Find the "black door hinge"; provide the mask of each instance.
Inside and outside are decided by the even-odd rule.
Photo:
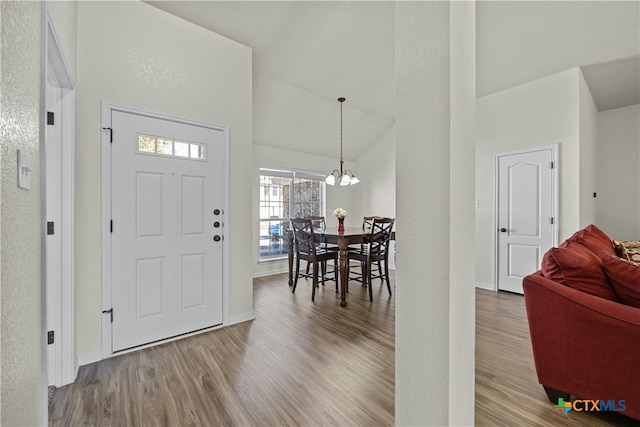
[[[108,131],[110,135],[110,143],[113,143],[113,133],[112,128],[108,127],[103,127],[102,130],[104,131]]]
[[[47,341],[48,345],[54,344],[54,331],[48,331],[47,334]]]
[[[47,111],[47,125],[54,125],[54,116],[55,116],[54,112]]]
[[[113,220],[110,220],[110,232],[113,233]]]
[[[47,235],[54,235],[54,223],[53,221],[49,221],[48,223],[47,221]]]
[[[112,308],[108,310],[103,310],[102,313],[105,314],[110,314],[110,322],[113,323],[113,308]]]

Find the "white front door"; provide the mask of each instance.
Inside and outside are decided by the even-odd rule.
[[[534,272],[540,268],[542,255],[554,244],[556,230],[554,214],[555,210],[555,181],[554,146],[525,152],[498,154],[497,159],[498,186],[497,193],[497,231],[498,289],[523,294],[522,281],[523,277]]]
[[[112,303],[112,348],[114,352],[222,324],[223,312],[222,259],[223,255],[222,233],[223,173],[223,132],[217,129],[131,113],[112,110],[112,173],[111,291]]]

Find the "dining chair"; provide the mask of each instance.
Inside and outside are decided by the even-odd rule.
[[[305,216],[304,219],[311,219],[313,225],[314,231],[321,230],[326,230],[326,221],[324,216]],[[329,244],[322,240],[317,244],[320,248],[333,251],[338,251],[339,247],[336,245]],[[336,276],[336,271],[326,272],[326,261],[325,266],[323,274],[327,280],[334,280]],[[304,277],[311,277],[309,272],[311,263],[307,262],[305,273],[300,275]]]
[[[391,218],[383,218],[377,217],[372,220],[368,243],[364,244],[362,249],[349,249],[348,254],[349,260],[356,260],[361,262],[363,286],[368,286],[370,299],[373,302],[372,289],[372,279],[378,277],[383,283],[386,279],[388,289],[390,296],[392,293],[389,277],[388,258],[391,234],[395,219]],[[379,269],[379,276],[372,276],[372,267],[375,263]],[[381,267],[384,262],[384,269]]]
[[[362,283],[363,287],[367,285],[363,278],[363,273],[365,269],[364,260],[361,264],[361,268],[359,272],[354,270],[350,270],[349,280],[353,280]],[[383,217],[377,216],[364,216],[362,223],[362,230],[366,232],[370,232],[373,224],[373,220],[377,218],[379,219]],[[381,262],[377,262],[376,267],[378,268],[374,274],[372,271],[372,278],[380,278],[382,274]],[[352,249],[357,249],[358,246],[362,252],[365,248],[365,243],[361,243],[349,248]]]
[[[315,301],[315,293],[319,280],[318,269],[322,270],[321,281],[324,285],[326,269],[326,262],[330,260],[334,260],[334,271],[337,271],[338,252],[329,250],[321,246],[321,242],[316,241],[317,238],[314,229],[313,220],[308,218],[291,218],[290,221],[294,236],[294,249],[296,261],[295,273],[292,292],[295,293],[300,269],[300,259],[306,260],[312,267],[312,301]]]

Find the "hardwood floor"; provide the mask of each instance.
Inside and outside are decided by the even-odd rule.
[[[55,391],[49,410],[51,426],[107,425],[120,426],[176,426],[189,425],[224,426],[280,426],[284,425],[341,426],[388,426],[394,424],[394,354],[395,300],[374,280],[374,303],[369,303],[367,291],[356,282],[351,283],[348,308],[340,308],[334,285],[331,281],[316,294],[315,304],[310,301],[310,280],[301,279],[295,295],[291,294],[284,274],[254,280],[254,301],[256,320],[83,366],[75,383]],[[597,415],[573,412],[566,416],[554,410],[535,376],[522,295],[476,290],[476,426],[627,426],[640,424],[618,414]]]
[[[394,424],[394,298],[389,296],[386,287],[374,281],[374,303],[369,302],[367,290],[355,282],[350,286],[349,305],[346,309],[340,307],[334,283],[330,281],[316,293],[315,304],[311,300],[311,280],[300,279],[295,295],[291,293],[286,274],[254,280],[254,304],[256,320],[109,359],[82,367],[74,384],[56,390],[50,408],[50,426],[100,425],[134,426],[181,426],[186,424],[213,426],[265,426],[300,425],[369,426]]]

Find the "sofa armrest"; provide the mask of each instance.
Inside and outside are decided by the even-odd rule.
[[[640,330],[640,309],[603,299],[559,284],[544,277],[539,271],[524,278],[523,286],[535,365],[539,382],[544,385],[581,398],[627,400],[629,416],[640,417]]]

